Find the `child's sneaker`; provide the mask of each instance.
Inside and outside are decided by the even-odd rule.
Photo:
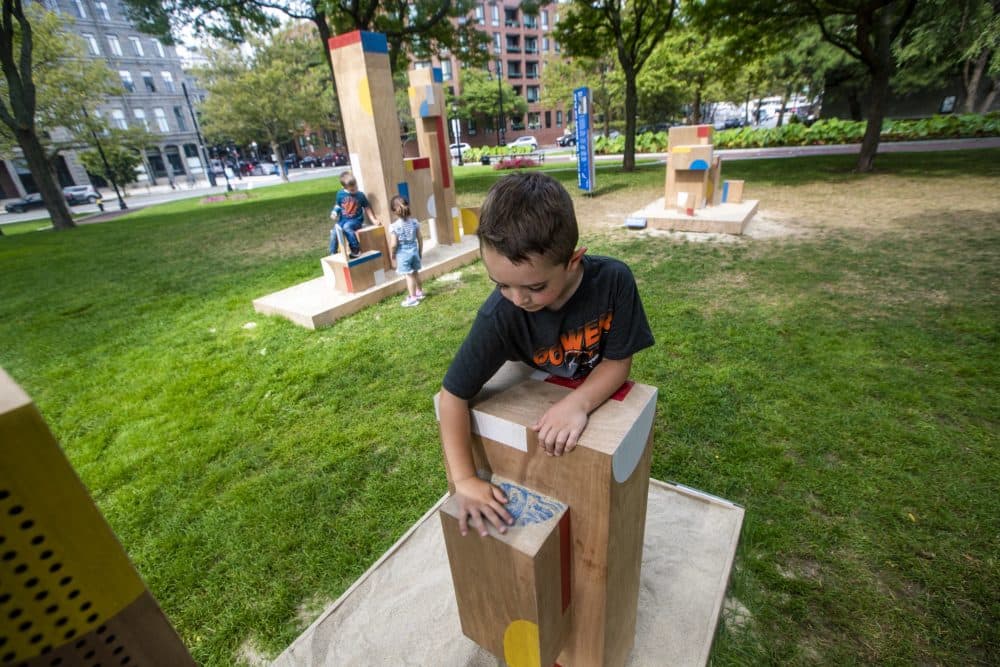
[[[420,305],[420,300],[418,298],[409,296],[401,303],[402,307],[411,307]]]
[[[425,298],[425,296],[426,296],[422,290],[418,290],[415,295],[416,300],[421,300]]]

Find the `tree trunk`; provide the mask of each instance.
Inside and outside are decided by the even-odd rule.
[[[630,172],[635,170],[635,140],[637,104],[638,98],[636,80],[636,73],[631,69],[625,72],[625,141],[623,159],[623,171]]]
[[[982,76],[988,63],[989,51],[985,51],[974,61],[966,61],[963,66],[963,81],[965,98],[964,101],[964,108],[966,113],[974,113],[979,92],[979,88]]]
[[[984,99],[980,107],[980,113],[985,113],[989,112],[1000,91],[1000,78],[994,78],[992,81],[992,85],[990,90]]]
[[[855,121],[859,121],[863,120],[862,107],[858,90],[846,90],[846,94],[851,120]]]
[[[52,164],[48,159],[38,138],[32,130],[25,130],[16,132],[19,145],[44,202],[51,219],[54,228],[58,230],[69,229],[76,227],[56,177]]]
[[[277,155],[279,172],[283,181],[288,183],[289,179],[288,174],[285,164],[285,156],[279,143],[276,138],[272,137],[269,140],[271,148],[273,154]]]
[[[889,74],[886,68],[881,68],[873,74],[870,93],[871,102],[868,108],[867,124],[856,168],[857,172],[864,173],[872,171],[879,144],[881,131],[885,113],[885,107],[889,92]]]

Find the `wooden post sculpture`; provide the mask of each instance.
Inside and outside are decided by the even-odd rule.
[[[69,464],[31,399],[0,369],[0,602],[4,620],[0,634],[0,663],[43,665],[160,665],[167,667],[195,665],[183,644],[130,563],[124,551]]]
[[[519,367],[512,374],[507,366],[472,403],[473,455],[481,475],[498,475],[543,498],[549,498],[568,507],[571,572],[555,568],[553,554],[540,549],[534,557],[535,574],[570,582],[571,626],[556,660],[564,667],[623,665],[634,642],[651,452],[651,438],[657,391],[654,387],[629,382],[590,416],[589,424],[574,451],[561,457],[546,456],[530,426],[553,404],[573,389],[570,383]],[[507,542],[518,542],[520,526],[511,527],[506,540],[494,532],[484,539],[473,533],[460,538],[446,508],[441,514],[463,630],[495,654],[501,645],[504,659],[513,666],[550,664],[551,645],[559,642],[562,599],[552,608],[554,593],[533,589],[533,580],[512,569],[501,575],[493,559],[514,560]],[[524,612],[526,617],[508,621],[506,628],[490,607],[510,599],[539,599],[537,619]],[[482,577],[502,578],[487,590],[506,587],[512,590],[502,597],[486,598],[467,588],[486,585]],[[504,603],[511,615],[531,605]],[[482,618],[491,621],[495,626],[485,630]],[[479,639],[483,633],[492,633],[491,641]]]
[[[434,224],[431,229],[433,238],[438,244],[449,245],[460,241],[460,215],[455,203],[455,196],[450,164],[446,118],[447,114],[442,82],[442,72],[440,68],[410,69],[408,94],[413,118],[415,123],[420,154],[430,158],[435,201]]]
[[[696,126],[677,126],[669,129],[668,140],[669,157],[667,167],[665,194],[665,206],[678,208],[690,214],[696,209],[703,208],[713,201],[712,194],[717,184],[713,179],[719,178],[721,167],[713,155],[711,140],[712,125],[698,125]]]
[[[328,43],[335,77],[345,136],[352,151],[350,155],[351,167],[361,191],[365,192],[375,214],[384,225],[391,223],[390,199],[399,192],[400,184],[405,181],[399,123],[397,118],[386,39],[382,33],[356,31],[332,37]],[[383,252],[383,268],[389,269],[388,250],[383,229],[381,236],[372,237],[382,245],[374,249]]]

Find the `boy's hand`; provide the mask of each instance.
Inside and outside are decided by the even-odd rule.
[[[588,422],[588,414],[586,410],[572,401],[573,395],[570,395],[551,406],[531,428],[538,433],[540,444],[549,455],[559,456],[574,449]]]
[[[514,519],[502,505],[507,502],[507,498],[500,489],[489,483],[476,477],[470,477],[455,483],[460,512],[459,525],[460,533],[465,537],[470,524],[482,536],[488,535],[485,521],[492,523],[497,530],[502,533],[506,532],[506,524],[513,524]]]

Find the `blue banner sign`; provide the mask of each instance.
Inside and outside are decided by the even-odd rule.
[[[578,161],[578,185],[580,189],[589,192],[593,191],[594,183],[593,138],[590,126],[590,114],[591,98],[589,88],[583,87],[574,90],[574,113],[576,121],[576,145]]]

